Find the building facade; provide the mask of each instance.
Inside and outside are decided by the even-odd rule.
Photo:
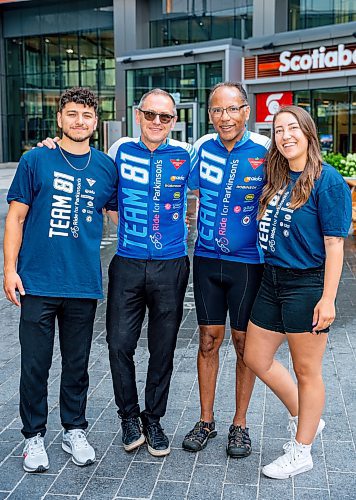
[[[241,80],[247,88],[252,109],[249,127],[269,135],[274,111],[283,103],[295,103],[309,110],[317,123],[322,149],[345,153],[356,150],[356,2],[343,0],[67,0],[42,2],[38,0],[0,1],[0,161],[15,161],[39,139],[57,133],[55,118],[58,96],[66,88],[76,85],[88,86],[99,94],[101,126],[93,140],[96,146],[103,147],[108,135],[103,123],[108,121],[115,134],[135,135],[137,131],[133,117],[135,108],[142,94],[153,87],[160,87],[172,92],[177,102],[179,118],[174,136],[192,142],[209,130],[207,96],[212,85],[224,80]]]

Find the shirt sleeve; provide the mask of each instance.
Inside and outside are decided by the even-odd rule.
[[[114,166],[115,170],[115,174],[114,172],[115,177],[115,181],[113,187],[111,198],[109,199],[105,205],[106,210],[114,211],[118,211],[118,174],[117,170],[116,165]]]
[[[24,155],[20,161],[18,166],[13,180],[8,192],[7,198],[7,202],[15,201],[31,206],[33,199],[33,173],[28,162]]]
[[[347,237],[351,223],[352,211],[352,205],[350,189],[343,179],[340,183],[333,185],[319,193],[318,206],[318,213],[323,235],[326,236]]]
[[[192,147],[190,152],[190,156],[191,166],[190,173],[188,179],[188,186],[190,190],[194,190],[199,189],[199,156],[195,148]]]

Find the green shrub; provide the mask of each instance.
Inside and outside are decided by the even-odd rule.
[[[323,160],[327,163],[335,167],[343,176],[348,177],[356,177],[356,153],[350,153],[345,157],[339,153],[328,153],[323,155]]]

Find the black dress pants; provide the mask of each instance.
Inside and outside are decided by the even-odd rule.
[[[107,313],[107,337],[115,397],[119,416],[125,418],[140,415],[135,373],[134,356],[146,311],[148,307],[148,338],[149,360],[145,391],[145,409],[142,415],[147,423],[157,421],[165,414],[173,365],[174,352],[180,324],[182,319],[184,298],[189,276],[189,257],[166,260],[146,260],[125,258],[115,255],[109,266],[109,279]]]
[[[22,434],[27,438],[33,437],[39,433],[44,436],[46,428],[48,409],[47,397],[48,393],[47,386],[49,371],[52,361],[55,332],[55,319],[58,318],[59,339],[62,358],[62,367],[60,389],[60,416],[63,427],[68,430],[77,428],[86,429],[88,424],[85,417],[87,394],[89,384],[88,365],[97,301],[92,299],[57,298],[26,295],[21,298],[21,313],[19,330],[21,349],[20,412],[23,425]]]

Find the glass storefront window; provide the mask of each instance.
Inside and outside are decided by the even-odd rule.
[[[223,1],[219,0],[218,2],[203,2],[204,8],[198,8],[192,4],[191,11],[186,7],[182,12],[174,9],[170,13],[176,13],[176,17],[172,16],[150,21],[150,47],[158,47],[200,42],[205,41],[226,38],[246,39],[252,36],[252,19],[253,15],[252,6],[252,0],[241,0]],[[187,11],[192,13],[190,15],[182,14]]]
[[[24,46],[24,67],[26,74],[37,74],[41,73],[41,42],[40,37],[31,37],[25,39],[23,46]]]
[[[350,92],[351,96],[350,111],[350,119],[351,131],[350,129],[351,137],[351,145],[350,152],[356,153],[356,87],[352,87]]]
[[[132,112],[133,106],[137,105],[140,99],[144,93],[153,88],[157,87],[165,89],[172,93],[180,93],[180,104],[197,102],[199,109],[199,117],[198,132],[201,136],[209,131],[209,123],[207,105],[207,101],[209,93],[211,87],[222,80],[223,69],[221,60],[216,62],[170,66],[165,68],[149,68],[126,71],[127,107],[128,133],[130,135],[133,129],[132,116]],[[189,121],[192,112],[182,108],[179,112],[182,121]],[[188,137],[194,135],[188,131]]]
[[[194,40],[194,42],[198,42],[207,41],[214,37],[211,36],[211,20],[210,16],[198,16],[200,17],[193,16],[190,21],[190,39]],[[229,35],[225,35],[226,38]],[[218,38],[220,37],[215,37]]]
[[[58,134],[56,116],[59,95],[66,88],[79,85],[89,87],[98,94],[100,102],[105,105],[104,109],[99,108],[99,130],[103,119],[112,121],[115,117],[115,72],[114,39],[112,30],[90,30],[73,33],[7,39],[5,44],[7,72],[7,95],[8,131],[8,142],[9,160],[16,161],[24,151],[28,150],[40,139]],[[95,145],[101,147],[104,135],[100,129],[93,139]]]
[[[311,113],[311,92],[308,90],[304,91],[298,91],[294,93],[294,104],[303,108],[310,113]]]
[[[189,43],[189,23],[185,20],[178,19],[176,20],[170,20],[170,28],[169,33],[171,41],[170,45],[174,45],[183,44]]]
[[[289,30],[294,30],[341,23],[351,22],[356,20],[356,4],[354,0],[289,0],[288,5],[289,18],[288,22]]]
[[[53,36],[44,36],[42,39],[42,71],[43,81],[42,85],[45,87],[54,88],[61,88],[61,65],[60,44],[60,40],[58,34]]]
[[[222,81],[223,70],[222,61],[216,61],[214,62],[199,64],[199,78],[200,84],[198,90],[199,114],[199,136],[213,131],[212,125],[209,124],[208,107],[208,98],[211,88],[216,84]]]
[[[349,93],[347,88],[336,89],[312,90],[312,114],[315,120],[322,150],[338,152],[345,155],[350,151],[349,136]]]
[[[23,58],[23,43],[22,39],[16,38],[18,39],[7,39],[5,44],[6,58],[6,65],[7,75],[10,76],[14,75],[18,75],[22,73],[22,69],[24,65]]]
[[[337,88],[333,89],[311,90],[297,91],[293,93],[293,100],[294,104],[303,107],[310,113],[315,121],[322,151],[329,152],[338,152],[346,155],[347,153],[356,151],[356,88]]]

